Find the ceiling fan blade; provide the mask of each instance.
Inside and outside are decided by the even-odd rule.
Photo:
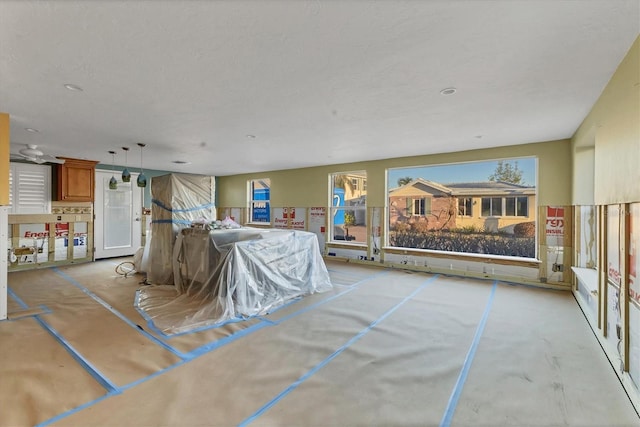
[[[47,155],[44,155],[39,157],[39,158],[42,162],[46,162],[60,164],[64,164],[65,162],[65,160],[63,159],[59,159],[53,156]]]
[[[28,161],[33,162],[37,162],[37,158],[32,156],[30,156],[20,153],[10,153],[10,158],[16,160]]]

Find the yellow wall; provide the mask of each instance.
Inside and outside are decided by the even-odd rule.
[[[271,206],[276,207],[299,207],[328,206],[328,176],[330,173],[367,170],[367,205],[371,207],[385,207],[387,194],[385,181],[387,168],[416,166],[518,157],[538,156],[538,204],[543,205],[569,205],[571,201],[571,145],[569,140],[562,140],[487,149],[433,155],[417,156],[298,169],[285,170],[218,177],[218,206],[223,207],[245,207],[247,198],[247,179],[271,178]]]
[[[592,109],[578,129],[572,140],[573,149],[576,153],[582,150],[588,151],[587,147],[595,145],[595,151],[593,157],[593,195],[595,205],[636,202],[640,200],[640,38],[638,37],[616,71]],[[574,179],[574,204],[580,204],[590,190],[587,182],[582,183],[582,177],[588,174],[588,158],[582,159],[576,158],[576,175]]]
[[[0,113],[0,205],[9,205],[9,183],[10,149],[10,123],[9,114],[5,113]]]

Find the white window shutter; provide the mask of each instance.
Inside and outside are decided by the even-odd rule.
[[[37,165],[16,163],[11,165],[10,184],[11,191],[10,198],[13,213],[30,214],[50,213],[51,187],[50,179],[51,175],[51,170],[49,165]]]

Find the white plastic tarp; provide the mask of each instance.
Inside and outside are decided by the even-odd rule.
[[[151,183],[152,207],[152,231],[149,243],[150,248],[147,280],[154,284],[173,284],[173,275],[172,258],[174,243],[179,230],[190,226],[193,221],[203,219],[210,221],[215,221],[215,177],[187,174],[169,174],[152,178]]]
[[[327,291],[332,288],[328,272],[321,256],[315,234],[303,231],[241,228],[236,230],[208,230],[200,228],[183,229],[178,235],[175,246],[173,263],[175,286],[147,286],[140,289],[137,300],[138,308],[165,334],[175,334],[231,320],[265,314],[293,299],[308,294]]]

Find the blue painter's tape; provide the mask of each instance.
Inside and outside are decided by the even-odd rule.
[[[35,427],[42,427],[47,426],[84,409],[109,398],[114,395],[120,394],[120,391],[116,391],[114,392],[110,392],[98,398],[85,403],[77,407],[70,410],[66,411],[51,418],[40,423],[35,425]]]
[[[152,319],[144,310],[140,308],[140,291],[137,289],[134,301],[134,306],[138,312],[146,321],[148,328],[158,334],[168,339],[176,337],[195,333],[207,330],[221,327],[228,324],[241,322],[247,319],[240,318],[230,319],[225,321],[207,325],[201,327],[188,330],[189,331],[174,333],[167,333],[159,329],[155,324]]]
[[[209,352],[231,343],[247,335],[263,328],[272,325],[264,321],[253,325],[246,329],[214,342],[209,343],[194,350],[187,354],[181,356],[181,360],[176,363],[145,377],[123,386],[117,390],[109,393],[101,398],[88,402],[78,407],[60,414],[38,425],[44,426],[60,420],[74,413],[87,408],[125,390],[129,389],[167,372]],[[129,321],[104,301],[70,277],[56,268],[53,270],[88,295],[95,299],[99,303],[107,308],[130,325],[138,329],[136,325]],[[337,297],[357,288],[363,282],[388,273],[390,271],[384,271],[365,278],[350,286],[347,290],[288,316],[280,321],[286,320],[296,315],[304,313]]]
[[[162,374],[186,363],[198,357],[208,353],[218,348],[233,342],[242,337],[270,325],[263,323],[257,323],[246,329],[216,341],[207,344],[196,349],[189,353],[189,358],[176,363],[156,372],[148,376],[135,381],[122,387],[122,391],[129,389],[147,381]]]
[[[152,199],[152,203],[161,208],[166,210],[170,212],[189,212],[208,209],[215,207],[213,203],[211,203],[190,208],[184,209],[175,209],[168,207],[165,205],[160,201],[156,199]]]
[[[23,309],[27,309],[29,308],[27,304],[20,298],[15,293],[8,285],[7,288],[8,295],[12,297]]]
[[[61,344],[70,355],[99,383],[109,392],[114,392],[119,389],[113,383],[88,361],[51,326],[37,315],[33,315],[34,319],[57,341]],[[28,305],[20,298],[15,293],[11,288],[7,287],[8,294],[24,309],[29,309]],[[39,306],[47,313],[52,313],[50,309],[44,305]]]
[[[370,276],[367,275],[363,275],[365,274],[351,272],[332,269],[327,269],[329,273],[338,274],[342,274],[348,276],[360,278],[365,278]]]
[[[38,313],[41,314],[51,314],[52,312],[52,310],[45,305],[39,305],[39,306],[43,311],[43,313]]]
[[[236,340],[252,333],[258,330],[271,325],[265,322],[259,322],[248,327],[233,334],[220,339],[209,343],[195,349],[188,353],[189,358],[193,358],[198,357]]]
[[[464,361],[463,366],[453,390],[448,402],[444,415],[440,423],[440,427],[449,427],[450,425],[462,391],[465,382],[476,352],[477,348],[485,327],[493,302],[498,282],[494,281],[483,315],[477,327],[476,332]]]
[[[254,421],[272,407],[276,405],[279,401],[294,390],[305,381],[333,360],[345,350],[359,340],[373,328],[393,313],[399,308],[414,297],[437,278],[438,274],[426,280],[420,287],[419,287],[390,309],[354,336],[346,343],[290,385],[269,402],[268,402],[252,415],[240,423],[239,426],[245,426]]]
[[[109,392],[115,392],[119,390],[117,386],[114,384],[87,360],[69,343],[63,338],[61,334],[45,321],[37,315],[34,317],[37,322],[64,347],[67,352],[98,382]]]
[[[152,220],[151,223],[154,224],[172,224],[187,225],[191,225],[192,221],[188,220],[177,220],[167,219],[163,219],[161,220]]]
[[[172,353],[181,358],[185,358],[185,355],[173,347],[146,331],[130,320],[97,295],[83,286],[77,281],[58,269],[56,266],[52,269],[54,271],[74,286],[82,291],[122,320],[131,327],[149,339]]]
[[[367,281],[390,273],[389,269],[363,279],[355,283],[339,293],[306,307],[292,313],[277,320],[275,323],[279,324],[291,318],[299,315],[314,309],[332,300],[340,297],[355,290],[363,283]]]

